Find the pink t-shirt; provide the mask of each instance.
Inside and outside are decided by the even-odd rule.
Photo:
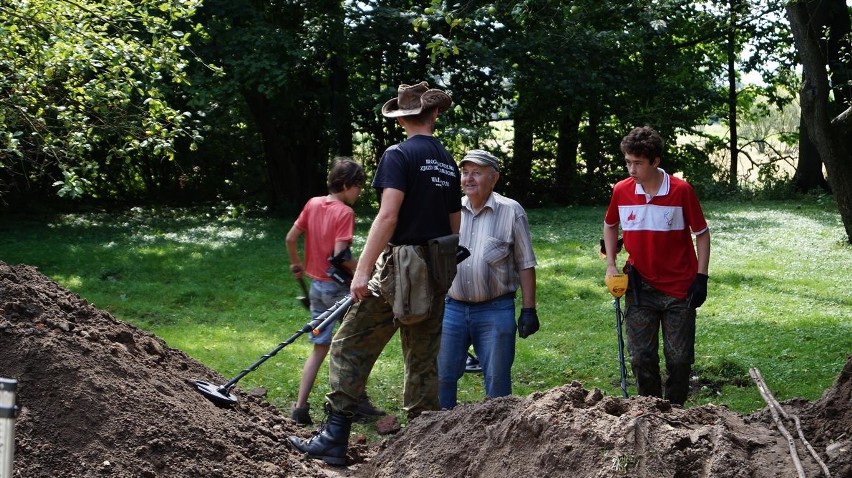
[[[305,273],[310,277],[316,280],[325,281],[332,280],[325,272],[330,266],[328,259],[334,252],[335,243],[339,241],[351,242],[354,234],[354,210],[341,200],[329,201],[327,196],[311,198],[306,204],[295,222],[295,226],[304,231],[305,237],[304,243],[305,251]]]
[[[696,235],[704,233],[708,227],[696,195],[691,185],[683,180],[664,173],[664,180],[657,195],[648,201],[644,189],[631,178],[620,181],[614,187],[611,201],[605,216],[605,225],[617,228],[619,222],[623,233],[624,246],[629,255],[628,260],[640,273],[645,281],[664,294],[681,299],[686,298],[687,292],[697,272],[697,258],[690,231]]]

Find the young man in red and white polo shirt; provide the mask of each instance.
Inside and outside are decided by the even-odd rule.
[[[663,151],[663,140],[655,130],[647,126],[633,129],[622,140],[621,146],[629,176],[615,185],[603,228],[607,265],[606,276],[618,274],[616,259],[619,224],[622,230],[624,246],[629,255],[623,270],[630,276],[625,317],[628,347],[632,368],[640,395],[664,397],[674,404],[683,405],[687,397],[694,354],[696,310],[706,300],[710,247],[710,234],[700,204],[691,185],[659,168]],[[668,377],[663,388],[660,372],[658,346],[661,326]]]

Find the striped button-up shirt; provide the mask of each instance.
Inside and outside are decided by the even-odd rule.
[[[449,297],[456,300],[475,303],[487,301],[516,291],[520,285],[518,271],[537,266],[532,246],[530,230],[525,209],[516,201],[492,191],[483,208],[475,214],[467,197],[462,198],[460,238],[459,244],[470,249],[471,256],[458,265],[458,272],[448,293]]]

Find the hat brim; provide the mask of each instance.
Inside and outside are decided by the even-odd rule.
[[[430,89],[423,93],[419,107],[411,109],[399,109],[398,98],[393,98],[385,103],[382,107],[381,111],[383,116],[388,117],[395,117],[410,116],[419,114],[425,109],[433,107],[437,107],[439,113],[445,112],[452,105],[452,100],[449,95],[438,89]]]
[[[422,102],[420,107],[413,109],[398,109],[398,98],[393,98],[385,103],[382,108],[382,115],[386,117],[392,117],[409,116],[419,114],[423,109]]]
[[[482,167],[492,167],[495,171],[500,172],[499,166],[489,162],[482,160],[478,159],[464,158],[459,163],[460,168],[464,163],[472,163]]]

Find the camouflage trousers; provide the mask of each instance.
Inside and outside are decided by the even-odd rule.
[[[428,318],[416,324],[404,325],[395,320],[391,305],[382,297],[370,296],[353,305],[346,314],[331,343],[329,364],[330,392],[326,397],[332,411],[348,416],[354,415],[360,395],[364,390],[370,373],[381,352],[399,329],[404,363],[403,407],[410,420],[426,410],[440,410],[438,395],[437,357],[440,346],[445,293],[432,298],[432,311]]]
[[[683,405],[688,395],[691,366],[694,362],[696,311],[687,307],[685,299],[678,299],[664,294],[643,282],[641,288],[639,305],[634,305],[632,292],[628,290],[626,297],[625,323],[628,349],[631,360],[631,368],[637,383],[637,388],[640,395],[663,397],[675,404]],[[665,383],[665,397],[664,397],[659,364],[659,332],[662,328],[662,338],[668,376]]]

